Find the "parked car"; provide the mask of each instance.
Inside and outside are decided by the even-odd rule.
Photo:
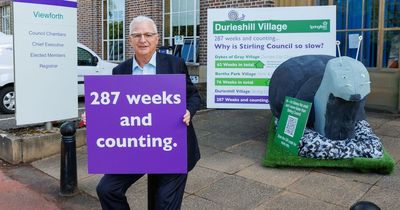
[[[77,69],[78,83],[78,96],[84,96],[84,76],[87,75],[110,75],[112,74],[112,70],[117,64],[105,61],[100,58],[97,54],[87,47],[82,44],[78,43],[77,50],[78,54],[77,59],[78,57],[77,65],[78,65]]]
[[[5,35],[0,32],[0,112],[7,114],[11,114],[15,112],[15,102],[14,83],[13,60],[13,44],[11,35]],[[77,93],[78,97],[84,95],[84,81],[83,77],[86,75],[112,75],[112,70],[117,64],[112,63],[102,60],[99,56],[83,44],[77,43],[77,75],[78,89]]]

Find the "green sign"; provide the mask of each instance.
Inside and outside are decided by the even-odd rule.
[[[268,78],[216,78],[215,81],[215,85],[218,86],[269,86],[270,79]]]
[[[302,136],[303,136],[312,104],[308,102],[293,98],[289,97],[286,97],[285,100],[279,121],[276,135],[275,140],[282,146],[286,148],[293,154],[298,155],[298,145]]]
[[[246,34],[269,33],[323,33],[330,32],[330,19],[314,19],[312,20],[265,20],[243,21],[213,21],[213,30],[214,34]]]
[[[215,63],[215,67],[218,68],[262,68],[260,69],[264,68],[264,63],[259,60],[216,60]]]

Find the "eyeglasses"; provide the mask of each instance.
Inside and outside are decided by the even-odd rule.
[[[156,35],[157,35],[157,33],[153,33],[149,32],[147,33],[134,33],[130,34],[131,37],[138,40],[142,38],[143,36],[146,40],[150,39]]]

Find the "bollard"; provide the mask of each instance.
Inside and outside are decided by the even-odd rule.
[[[75,135],[76,131],[75,124],[71,122],[66,122],[61,125],[60,130],[62,136],[61,143],[61,156],[60,179],[60,196],[71,196],[75,195],[78,191],[77,190],[77,172],[76,149],[76,140]]]

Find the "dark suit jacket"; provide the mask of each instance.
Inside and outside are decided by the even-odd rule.
[[[194,116],[196,112],[200,107],[200,96],[196,87],[192,83],[188,74],[187,67],[183,60],[177,57],[165,54],[157,53],[156,60],[156,74],[186,74],[186,105],[192,117]],[[188,171],[192,170],[196,163],[200,158],[200,154],[196,135],[191,121],[187,131],[187,137],[188,167]],[[122,74],[132,75],[132,58],[125,61],[117,66],[113,70],[113,75]]]

